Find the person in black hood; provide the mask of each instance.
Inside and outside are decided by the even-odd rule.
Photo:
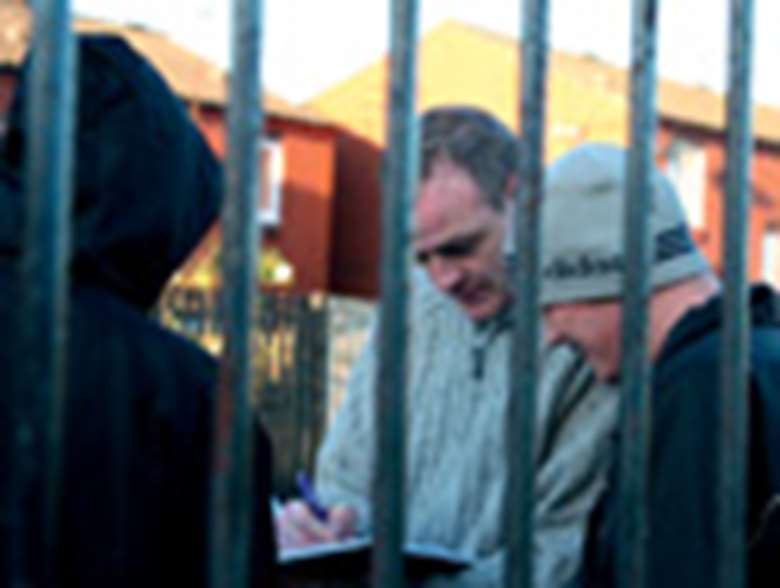
[[[221,169],[182,105],[151,66],[117,37],[93,36],[78,39],[79,73],[74,193],[65,432],[56,565],[38,585],[53,581],[61,587],[174,586],[206,586],[208,569],[210,473],[216,364],[203,350],[162,328],[148,314],[167,280],[216,218],[221,198]],[[0,331],[7,341],[19,301],[15,276],[19,266],[24,212],[24,152],[29,130],[25,114],[28,68],[23,68],[0,159]],[[252,524],[252,586],[271,586],[276,553],[269,510],[271,454],[268,439],[258,424],[255,451],[255,507]],[[0,509],[0,567],[6,564],[13,535],[7,491],[11,468],[0,463]],[[0,442],[9,448],[14,423],[5,397],[0,415]],[[14,347],[7,344],[0,347],[0,371],[13,374]],[[33,554],[39,545],[24,546]],[[40,514],[24,511],[23,518]]]
[[[653,587],[707,588],[718,585],[719,487],[719,442],[724,432],[719,413],[719,394],[722,357],[723,318],[720,282],[691,237],[679,199],[669,180],[655,169],[648,221],[654,252],[649,271],[648,350],[653,372],[649,382],[652,420],[647,493],[648,535],[646,586]],[[542,301],[549,339],[579,345],[592,363],[597,376],[605,381],[621,379],[622,276],[625,265],[622,235],[627,155],[624,149],[602,144],[589,144],[576,148],[550,167],[543,218],[544,246]],[[750,588],[777,586],[780,548],[780,306],[774,292],[764,285],[752,288],[749,302],[750,348],[747,399],[751,409],[748,437],[745,537]],[[582,577],[577,586],[606,588],[617,585],[618,503],[616,496],[620,473],[613,460],[608,490],[590,519]]]

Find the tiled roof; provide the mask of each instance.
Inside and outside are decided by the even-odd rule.
[[[226,74],[222,69],[171,40],[164,35],[138,26],[131,26],[78,17],[74,22],[75,30],[81,33],[110,34],[121,36],[138,51],[147,57],[166,79],[176,93],[186,99],[205,104],[226,105],[228,95]],[[0,0],[0,65],[18,65],[24,57],[30,36],[30,18],[28,10],[18,2],[7,0]],[[317,125],[326,125],[325,121],[307,109],[293,106],[280,97],[266,92],[264,98],[265,111],[270,115]]]
[[[418,105],[423,108],[460,100],[489,108],[510,125],[516,126],[518,63],[517,41],[513,38],[455,21],[448,21],[430,31],[421,40]],[[590,138],[613,141],[618,134],[625,140],[624,122],[627,118],[629,78],[626,69],[589,57],[552,50],[549,61],[551,83],[548,95],[557,103],[550,110],[552,115],[585,120],[596,130]],[[308,104],[319,113],[343,124],[371,140],[382,142],[384,125],[383,110],[385,103],[386,59],[382,59],[322,93]],[[723,131],[726,111],[724,96],[711,90],[668,80],[659,80],[657,104],[660,119],[717,131]],[[754,134],[758,139],[780,144],[780,109],[757,104],[754,109]],[[448,65],[455,61],[459,64],[454,68]]]
[[[659,79],[657,101],[659,116],[681,123],[716,130],[723,130],[725,126],[726,104],[724,96],[712,90],[698,86],[692,86],[674,80]],[[571,75],[580,78],[582,83],[623,95],[628,96],[630,80],[627,70],[590,57],[579,56],[555,51],[553,55],[552,67],[559,67],[566,70]],[[759,138],[773,142],[780,142],[780,109],[762,104],[754,104],[754,134]],[[506,42],[515,46],[513,39],[504,38]]]

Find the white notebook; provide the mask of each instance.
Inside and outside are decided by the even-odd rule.
[[[364,574],[370,570],[373,547],[373,540],[369,537],[360,537],[338,542],[321,544],[305,547],[280,550],[279,563],[285,573],[290,575],[312,577],[349,577]],[[465,569],[473,563],[472,559],[461,554],[437,545],[414,543],[407,543],[403,549],[407,576],[417,577],[435,573],[447,573]]]

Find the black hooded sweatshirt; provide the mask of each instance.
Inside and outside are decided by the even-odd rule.
[[[36,586],[86,587],[159,586],[207,586],[210,471],[216,366],[213,360],[196,346],[158,326],[147,314],[170,275],[191,251],[218,214],[221,190],[221,169],[183,107],[152,67],[118,38],[100,36],[79,39],[79,73],[72,246],[65,432],[56,569],[35,569]],[[23,68],[0,160],[0,334],[6,343],[0,347],[0,372],[7,382],[14,377],[17,349],[10,340],[13,322],[19,317],[20,300],[16,285],[23,221],[23,153],[28,131],[24,108],[27,92],[27,66]],[[275,553],[269,509],[270,446],[258,425],[255,452],[255,506],[252,541],[253,586],[270,586]],[[9,490],[15,417],[13,398],[7,393],[0,396],[0,569],[12,565],[11,537],[19,537],[14,522],[43,516],[34,500],[21,513],[12,509]],[[41,537],[29,537],[26,552],[36,554],[41,548]],[[18,565],[36,568],[34,559]]]
[[[717,585],[718,514],[717,495],[718,490],[719,418],[720,339],[722,330],[722,298],[718,296],[702,306],[691,310],[673,327],[654,366],[651,389],[653,423],[650,458],[648,508],[649,528],[648,587],[710,588]],[[750,364],[748,396],[750,405],[749,450],[746,463],[748,481],[746,511],[749,587],[767,588],[780,586],[780,303],[772,289],[757,285],[750,292]],[[588,531],[583,576],[576,585],[591,588],[606,588],[617,585],[617,509],[618,470],[613,465],[608,492],[591,517]]]

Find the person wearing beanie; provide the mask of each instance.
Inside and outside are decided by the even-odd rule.
[[[652,243],[648,329],[652,415],[648,504],[649,536],[647,586],[710,587],[716,585],[718,460],[719,421],[717,412],[720,366],[720,340],[722,324],[720,281],[693,241],[678,195],[669,181],[658,169],[654,170],[648,222]],[[620,382],[621,376],[622,297],[625,260],[623,236],[627,155],[625,149],[605,144],[585,144],[571,151],[549,167],[542,216],[543,239],[541,300],[548,341],[555,343],[571,343],[582,350],[601,381]],[[780,553],[780,305],[768,286],[754,286],[750,293],[750,354],[749,399],[751,409],[747,535],[750,587],[769,586],[768,574],[778,566],[769,557]],[[603,587],[616,586],[617,492],[619,471],[612,463],[609,488],[591,517],[583,570],[575,586]]]
[[[207,587],[209,580],[211,469],[217,368],[216,361],[193,343],[161,326],[149,313],[169,277],[216,220],[222,197],[222,169],[181,103],[150,64],[118,37],[89,35],[77,38],[78,103],[75,138],[68,321],[60,496],[56,510],[58,530],[50,567],[41,560],[45,538],[22,531],[45,512],[35,496],[14,501],[12,475],[21,460],[13,451],[19,433],[18,402],[34,411],[34,393],[15,399],[10,390],[24,389],[27,380],[18,362],[21,351],[13,326],[17,320],[33,324],[37,318],[19,312],[23,295],[16,280],[22,257],[26,144],[34,131],[28,116],[30,61],[22,69],[5,139],[0,146],[0,336],[0,368],[5,386],[0,394],[0,586],[13,570],[32,588]],[[257,496],[251,518],[252,587],[274,586],[275,548],[270,511],[271,452],[269,439],[258,425],[255,438],[254,490]]]
[[[519,142],[516,136],[490,114],[470,106],[444,106],[427,111],[421,118],[421,177],[414,209],[413,249],[418,263],[413,275],[409,317],[411,354],[407,394],[406,537],[409,542],[438,545],[474,561],[472,566],[457,574],[436,574],[419,585],[429,588],[497,588],[503,585],[505,555],[503,499],[511,450],[506,449],[507,405],[510,392],[509,357],[512,330],[509,287],[504,252],[512,216]],[[610,433],[613,429],[617,394],[594,385],[593,374],[580,356],[564,345],[543,349],[537,404],[534,587],[551,588],[561,587],[578,571],[587,515],[604,486]],[[350,379],[347,396],[320,450],[315,482],[322,501],[331,507],[327,522],[316,521],[303,502],[291,501],[278,521],[281,548],[333,540],[344,535],[343,515],[352,512],[352,524],[345,535],[371,533],[372,485],[376,465],[374,419],[378,340],[375,327]]]

